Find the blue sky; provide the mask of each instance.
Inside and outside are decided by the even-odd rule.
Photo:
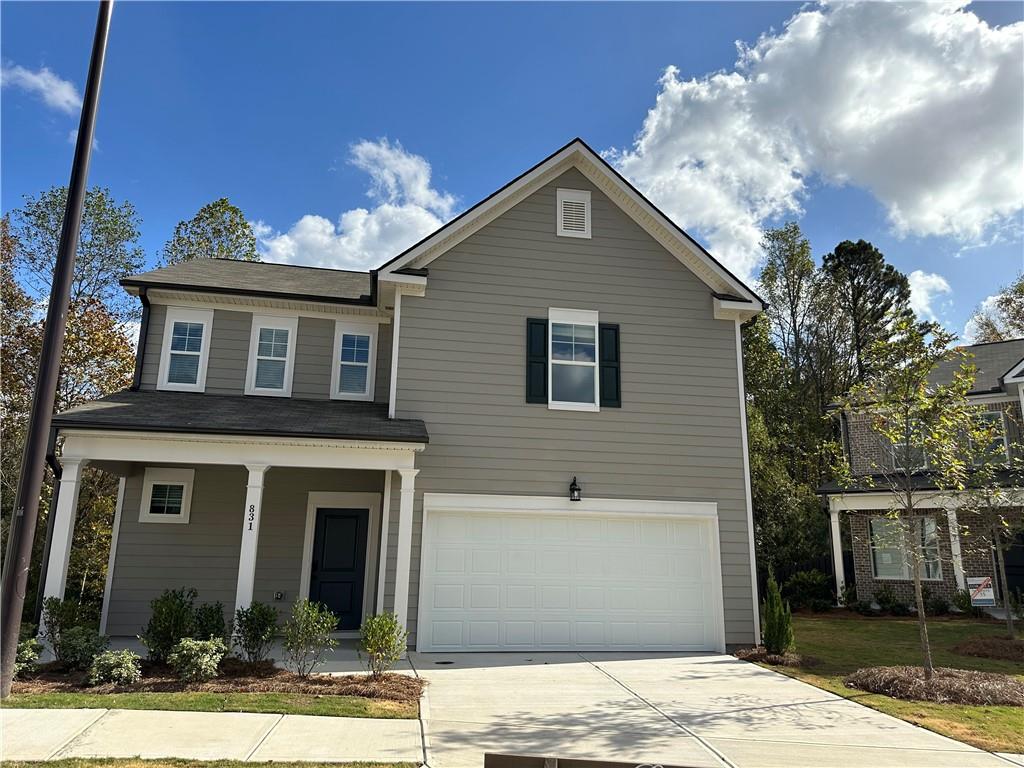
[[[797,217],[820,257],[842,239],[868,238],[914,280],[917,307],[959,332],[974,308],[1024,268],[1022,244],[1021,79],[1024,4],[978,2],[964,9],[821,8],[794,3],[578,4],[417,4],[119,3],[115,9],[90,181],[135,204],[143,220],[143,243],[152,264],[176,223],[216,197],[227,196],[257,223],[267,257],[300,263],[374,266],[439,222],[474,203],[576,135],[607,155],[662,207],[738,272],[757,276],[756,228]],[[94,4],[8,3],[2,4],[2,209],[19,206],[21,197],[67,181],[77,119],[75,97],[82,91],[95,16]],[[736,40],[753,47],[738,55]]]

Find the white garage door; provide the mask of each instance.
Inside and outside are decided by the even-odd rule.
[[[417,643],[420,651],[548,650],[599,649],[630,650],[722,650],[723,644],[717,546],[717,525],[714,518],[591,513],[584,507],[578,512],[428,510],[423,544]]]

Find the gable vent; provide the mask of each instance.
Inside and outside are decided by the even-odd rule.
[[[591,207],[590,192],[585,190],[557,189],[557,234],[561,236],[591,238]]]

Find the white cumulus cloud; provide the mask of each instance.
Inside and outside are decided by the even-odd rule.
[[[942,296],[952,294],[952,288],[944,277],[935,273],[928,273],[921,270],[914,270],[907,276],[910,288],[910,306],[920,319],[938,321],[937,311],[941,308],[936,305]]]
[[[369,175],[368,195],[374,204],[370,208],[359,207],[342,212],[335,221],[313,213],[303,216],[285,232],[278,232],[261,220],[253,224],[263,259],[268,261],[363,270],[378,266],[439,227],[453,215],[457,198],[432,186],[430,165],[423,157],[406,151],[400,143],[382,139],[377,141],[362,141],[351,146],[349,162]]]
[[[73,83],[60,77],[44,66],[38,70],[33,70],[11,63],[3,63],[0,67],[0,81],[3,87],[17,87],[39,97],[47,106],[72,115],[82,107],[82,99]]]
[[[993,28],[959,3],[834,3],[808,6],[789,19],[782,31],[764,34],[754,45],[739,44],[735,69],[686,80],[675,66],[665,69],[657,97],[631,147],[607,153],[611,160],[678,223],[701,232],[714,252],[743,277],[750,277],[759,266],[761,228],[779,217],[799,215],[811,180],[868,189],[886,210],[893,231],[900,236],[951,236],[965,243],[979,240],[1024,209],[1024,154],[1020,135],[1024,116],[1024,22]]]
[[[979,329],[975,320],[976,313],[988,315],[998,315],[997,299],[999,298],[999,294],[994,294],[985,298],[981,303],[975,313],[968,320],[965,324],[963,331],[961,335],[963,343],[970,344],[977,342]]]

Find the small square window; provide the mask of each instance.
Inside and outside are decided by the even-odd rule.
[[[143,523],[188,523],[189,519],[194,470],[164,467],[149,467],[145,470],[139,520]]]
[[[181,515],[182,505],[184,493],[184,484],[167,484],[159,483],[152,486],[149,510],[149,514]]]

